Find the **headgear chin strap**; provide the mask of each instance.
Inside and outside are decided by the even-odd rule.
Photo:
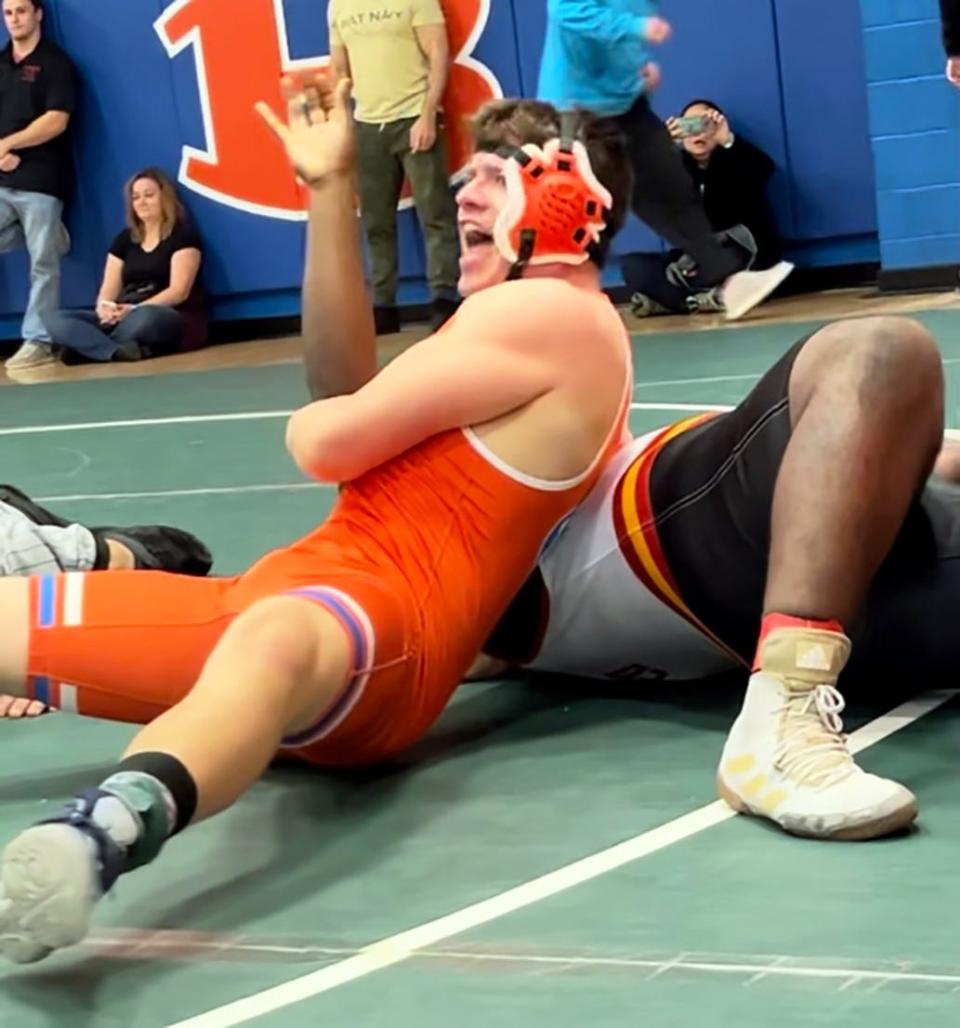
[[[509,278],[518,279],[526,266],[554,263],[580,265],[589,259],[590,249],[599,239],[605,227],[603,212],[613,207],[613,197],[594,175],[586,149],[580,141],[575,142],[573,116],[564,114],[561,128],[562,138],[548,141],[542,149],[534,144],[498,150],[501,155],[508,158],[505,167],[507,202],[494,227],[494,241],[499,251],[512,265]]]

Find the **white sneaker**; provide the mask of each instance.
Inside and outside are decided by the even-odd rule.
[[[722,287],[722,294],[726,320],[736,320],[744,316],[764,300],[787,278],[794,268],[793,263],[782,261],[765,271],[742,271],[731,276]]]
[[[82,832],[66,823],[40,824],[26,830],[9,843],[4,851],[0,873],[0,954],[16,963],[31,963],[42,959],[57,949],[80,942],[88,933],[92,913],[101,893],[93,844]]]
[[[14,371],[23,370],[52,364],[57,362],[57,358],[49,344],[32,341],[25,341],[16,352],[6,361],[4,366],[7,370]]]
[[[840,716],[845,704],[834,684],[848,656],[850,645],[846,637],[830,631],[789,629],[772,632],[762,647],[763,669],[751,675],[744,704],[726,742],[716,778],[720,796],[736,811],[770,819],[794,835],[837,840],[864,840],[886,835],[909,826],[917,816],[917,801],[911,792],[896,782],[867,773],[858,767],[849,751]]]

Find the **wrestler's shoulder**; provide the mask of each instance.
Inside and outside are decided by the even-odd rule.
[[[596,303],[598,299],[606,299],[604,294],[577,286],[560,277],[544,276],[505,281],[478,291],[466,299],[462,306],[466,308],[503,303],[520,303],[526,305],[541,298],[579,304]]]
[[[604,293],[584,289],[559,278],[544,277],[504,282],[487,288],[467,298],[461,306],[459,313],[463,320],[473,322],[484,318],[506,330],[538,330],[555,338],[566,333],[574,334],[583,331],[584,318],[595,324],[611,311],[612,306]],[[618,322],[612,319],[605,322],[611,328],[615,328]]]

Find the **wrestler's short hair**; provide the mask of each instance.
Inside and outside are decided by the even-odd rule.
[[[595,176],[611,194],[614,206],[605,212],[605,230],[598,244],[591,249],[591,259],[599,266],[603,266],[612,240],[624,224],[633,187],[633,175],[620,129],[611,119],[601,119],[585,111],[576,111],[576,137],[585,145]],[[561,135],[561,114],[554,106],[543,101],[530,99],[499,99],[486,103],[474,116],[471,124],[475,150],[491,152],[502,146],[522,146],[529,143],[540,146]]]

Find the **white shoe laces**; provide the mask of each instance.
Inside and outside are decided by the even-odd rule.
[[[821,788],[835,785],[858,770],[848,748],[841,715],[846,703],[837,688],[829,685],[817,685],[812,690],[805,686],[801,689],[792,688],[790,682],[786,682],[787,695],[784,705],[779,709],[781,738],[774,751],[775,766],[796,783]]]

